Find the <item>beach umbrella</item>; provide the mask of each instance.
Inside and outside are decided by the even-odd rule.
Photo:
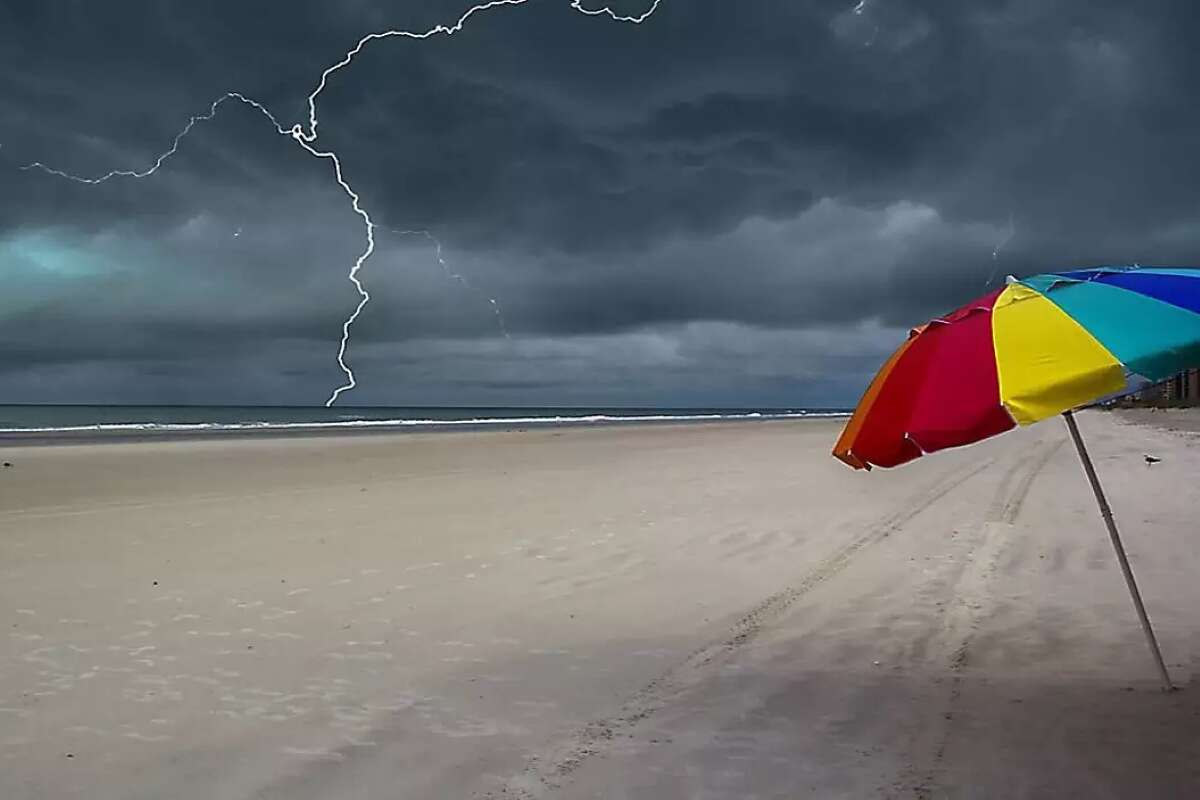
[[[1062,414],[1094,494],[1165,689],[1173,688],[1112,514],[1072,411],[1142,388],[1200,364],[1200,269],[1170,268],[1104,267],[1038,275],[1023,279],[1008,278],[1005,286],[915,329],[879,370],[835,445],[833,455],[856,469],[898,466],[929,453],[970,443]]]

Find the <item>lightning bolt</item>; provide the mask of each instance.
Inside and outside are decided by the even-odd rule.
[[[92,178],[80,177],[49,166],[39,161],[22,166],[22,170],[39,170],[51,175],[85,184],[99,184],[118,177],[145,178],[153,174],[176,153],[182,141],[198,123],[212,119],[225,102],[236,100],[262,113],[280,135],[287,136],[312,156],[332,163],[335,180],[350,200],[353,211],[364,221],[366,244],[347,274],[360,299],[351,314],[344,320],[336,361],[346,377],[346,383],[335,388],[325,403],[326,407],[332,406],[342,394],[355,388],[358,384],[353,370],[346,361],[352,326],[370,300],[370,295],[357,276],[375,250],[375,223],[367,210],[363,208],[359,195],[344,177],[341,160],[335,151],[319,149],[316,144],[319,121],[316,108],[318,99],[327,86],[332,75],[350,65],[367,44],[378,39],[397,38],[421,40],[440,35],[452,35],[462,30],[471,17],[498,7],[524,5],[531,0],[492,0],[469,7],[452,25],[440,24],[422,32],[394,29],[364,35],[341,59],[324,70],[316,86],[307,98],[308,116],[307,129],[299,122],[286,129],[263,104],[238,92],[228,92],[213,102],[206,113],[193,116],[175,137],[170,148],[158,156],[151,167],[144,170],[117,170]],[[619,14],[607,6],[586,9],[582,0],[572,0],[569,8],[588,16],[606,16],[616,22],[642,24],[657,10],[663,0],[653,0],[643,13],[636,15]],[[504,335],[508,336],[496,299],[489,297]],[[436,257],[448,274],[454,277],[442,259],[439,243]],[[463,276],[456,276],[463,285],[472,288]]]
[[[495,316],[499,330],[504,337],[511,340],[500,305],[497,299],[488,295],[476,287],[464,276],[450,268],[443,256],[443,246],[440,240],[428,230],[422,229],[398,230],[393,228],[392,233],[403,236],[423,236],[435,246],[435,259],[448,279],[459,283],[462,287],[483,297],[490,305]]]
[[[989,287],[995,278],[998,268],[998,259],[1001,251],[1016,235],[1015,221],[1012,213],[1010,213],[1007,233],[1003,239],[999,240],[993,248],[992,255],[993,267],[988,279],[984,286],[985,289]]]
[[[39,161],[20,166],[21,171],[39,170],[48,174],[84,184],[100,184],[117,177],[144,178],[154,174],[162,165],[176,153],[182,141],[198,123],[211,120],[222,105],[231,100],[236,100],[261,112],[271,123],[279,134],[288,136],[288,133],[269,110],[261,103],[237,92],[228,92],[214,101],[207,112],[192,116],[184,127],[175,137],[170,148],[158,156],[151,167],[141,171],[129,170],[114,170],[94,178],[80,177],[49,166]]]

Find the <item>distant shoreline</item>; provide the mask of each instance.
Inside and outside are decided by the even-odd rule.
[[[224,426],[131,424],[117,425],[77,426],[61,429],[0,430],[0,447],[19,446],[186,441],[219,441],[232,439],[301,438],[395,434],[422,434],[475,433],[487,431],[509,433],[560,428],[725,425],[738,423],[759,424],[773,422],[828,421],[848,418],[851,412],[821,411],[820,412],[671,415],[557,417],[485,420],[404,420],[361,423],[302,423]]]

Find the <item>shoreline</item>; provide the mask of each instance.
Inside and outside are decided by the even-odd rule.
[[[326,423],[229,427],[190,428],[186,430],[157,428],[116,429],[0,431],[0,449],[10,447],[181,441],[223,441],[228,440],[345,437],[359,437],[383,435],[402,435],[494,432],[515,433],[537,430],[604,428],[692,426],[817,421],[840,421],[848,418],[850,413],[816,412],[809,414],[773,414],[714,416],[639,417],[594,419],[530,418],[519,421],[462,421],[398,422],[391,424]]]

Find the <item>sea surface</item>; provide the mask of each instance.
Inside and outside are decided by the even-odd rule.
[[[32,435],[124,433],[128,434],[281,431],[359,430],[364,429],[448,429],[452,428],[527,425],[603,424],[837,417],[849,413],[841,409],[770,408],[439,407],[317,407],[0,405],[0,435],[26,436]]]

